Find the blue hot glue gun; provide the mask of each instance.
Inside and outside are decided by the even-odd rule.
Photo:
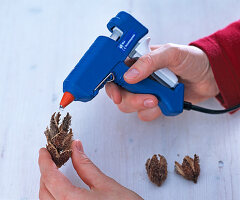
[[[85,102],[92,100],[104,86],[107,82],[112,81],[118,85],[133,93],[151,94],[156,96],[159,102],[158,104],[163,114],[167,116],[174,116],[182,113],[184,102],[184,86],[182,83],[178,83],[178,79],[172,72],[165,68],[157,71],[149,77],[138,83],[134,84],[129,84],[123,79],[124,74],[129,68],[124,62],[127,57],[137,59],[150,51],[148,44],[150,39],[148,38],[144,40],[140,43],[139,41],[148,33],[148,29],[129,14],[125,12],[119,12],[116,16],[111,19],[107,25],[108,30],[112,33],[110,37],[103,36],[99,36],[94,42],[78,63],[65,80],[63,84],[63,90],[64,94],[60,104],[61,107],[65,107],[74,100]]]

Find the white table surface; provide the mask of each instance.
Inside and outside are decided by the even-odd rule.
[[[51,114],[57,110],[62,93],[62,82],[96,37],[101,34],[109,35],[106,25],[109,19],[116,15],[118,11],[123,10],[130,12],[150,29],[149,35],[152,39],[152,44],[173,42],[172,43],[187,44],[192,41],[207,35],[239,18],[240,1],[234,0],[203,0],[199,1],[185,0],[180,1],[168,0],[157,1],[151,0],[127,0],[117,1],[103,0],[99,1],[63,0],[0,0],[0,121],[0,199],[12,199],[27,200],[38,199],[39,182],[38,155],[38,150],[47,143],[43,133],[49,122]],[[135,191],[145,199],[194,199],[198,200],[207,199],[219,199],[223,200],[240,199],[240,112],[233,115],[212,116],[191,112],[186,112],[180,116],[169,118],[163,117],[148,123],[140,121],[135,114],[124,114],[119,111],[102,90],[94,100],[88,103],[72,103],[67,109],[73,117],[72,124],[74,138],[82,140],[87,154],[103,172],[112,177],[125,186]],[[162,154],[167,158],[169,174],[168,178],[161,188],[157,187],[149,181],[145,171],[145,160],[156,153]],[[201,166],[201,173],[197,185],[185,180],[174,173],[174,160],[181,161],[186,154],[193,156],[194,152],[200,156]],[[60,170],[76,185],[86,188],[76,175],[70,161]],[[213,108],[221,108],[218,102],[213,99],[201,104]],[[218,161],[223,161],[224,165],[219,168]]]

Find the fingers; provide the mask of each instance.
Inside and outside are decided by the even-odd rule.
[[[144,110],[139,111],[138,114],[139,119],[141,119],[143,121],[151,121],[156,119],[160,116],[162,115],[160,108],[157,106],[155,107],[150,109]]]
[[[118,104],[119,109],[123,112],[128,113],[135,112],[139,110],[151,108],[155,107],[158,103],[158,101],[156,97],[152,95],[148,94],[134,94],[127,91],[117,86],[116,84],[112,83],[108,83],[106,86],[106,91],[109,97],[113,100],[115,104]]]
[[[51,195],[56,199],[63,199],[61,198],[66,197],[70,194],[76,192],[76,189],[70,182],[58,169],[52,160],[50,155],[46,149],[42,148],[39,152],[39,164],[41,175],[42,182],[46,187]]]
[[[127,113],[138,112],[138,116],[141,120],[146,121],[151,121],[155,119],[161,115],[161,112],[158,106],[158,101],[156,97],[152,95],[148,94],[134,94],[127,91],[118,87],[118,86],[113,83],[109,83],[106,87],[106,91],[109,97],[111,98],[121,111]]]
[[[106,91],[109,97],[113,100],[115,104],[118,104],[118,107],[121,111],[126,113],[137,112],[140,119],[144,121],[150,121],[155,119],[161,115],[161,112],[158,106],[158,101],[156,97],[152,95],[146,94],[133,94],[119,87],[113,83],[106,84]],[[157,46],[152,46],[151,48],[152,52],[149,54],[142,57],[125,73],[124,78],[128,83],[136,83],[146,78],[155,71],[163,67],[170,65],[176,64],[175,60],[171,58],[177,57],[177,48],[173,48],[172,45],[159,45]],[[129,64],[132,60],[129,59],[125,61]]]
[[[39,198],[41,200],[54,200],[54,198],[48,190],[42,180],[42,178],[40,178],[40,183]]]
[[[122,98],[121,94],[120,89],[116,84],[112,83],[108,83],[105,85],[105,89],[108,96],[113,100],[115,104],[120,104],[122,100]]]
[[[152,108],[158,105],[158,101],[156,97],[152,95],[148,94],[134,94],[129,92],[125,90],[122,90],[121,93],[122,97],[122,101],[118,106],[121,111],[127,113],[136,112],[140,110],[144,110],[147,109]]]
[[[169,44],[165,44],[167,45],[163,45],[156,49],[152,51],[148,54],[141,57],[136,61],[124,75],[124,77],[125,81],[131,84],[137,83],[138,82],[146,78],[153,73],[153,72],[165,67],[169,67],[176,66],[179,62],[179,56],[180,52],[178,47],[175,45]],[[157,47],[153,47],[153,49],[155,48]]]
[[[100,171],[84,153],[82,144],[80,141],[76,140],[77,141],[73,141],[72,146],[72,151],[73,149],[72,155],[72,159],[73,165],[78,174],[83,181],[91,188],[95,187],[100,187],[110,179]]]

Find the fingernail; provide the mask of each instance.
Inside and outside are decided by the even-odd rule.
[[[151,99],[147,99],[145,100],[144,101],[144,106],[148,108],[151,108],[155,106],[155,104],[153,100]]]
[[[139,74],[139,71],[135,69],[130,69],[125,73],[124,77],[125,75],[125,78],[130,79],[136,78]]]
[[[78,151],[83,152],[83,147],[81,141],[77,140],[76,143],[76,145],[75,145]]]

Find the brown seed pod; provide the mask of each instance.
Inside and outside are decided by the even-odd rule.
[[[72,129],[69,129],[69,128],[71,124],[71,117],[68,112],[67,114],[62,121],[61,125],[59,125],[61,114],[59,113],[54,113],[51,118],[50,123],[50,129],[47,127],[45,132],[44,132],[47,139],[47,143],[46,147],[49,152],[51,155],[52,159],[58,168],[59,168],[65,163],[66,163],[71,156],[72,151],[71,148],[72,140],[73,132],[72,134]]]
[[[184,177],[185,179],[193,181],[195,183],[197,183],[197,180],[200,173],[200,170],[199,157],[195,154],[193,159],[188,156],[186,156],[184,157],[182,165],[175,161],[175,169],[176,173]]]
[[[167,170],[167,162],[164,156],[163,156],[159,154],[158,155],[153,155],[151,159],[149,158],[146,162],[145,166],[146,166],[147,173],[150,180],[158,186],[161,186],[164,181],[166,180],[168,171]],[[158,160],[158,156],[159,156],[160,160]]]

